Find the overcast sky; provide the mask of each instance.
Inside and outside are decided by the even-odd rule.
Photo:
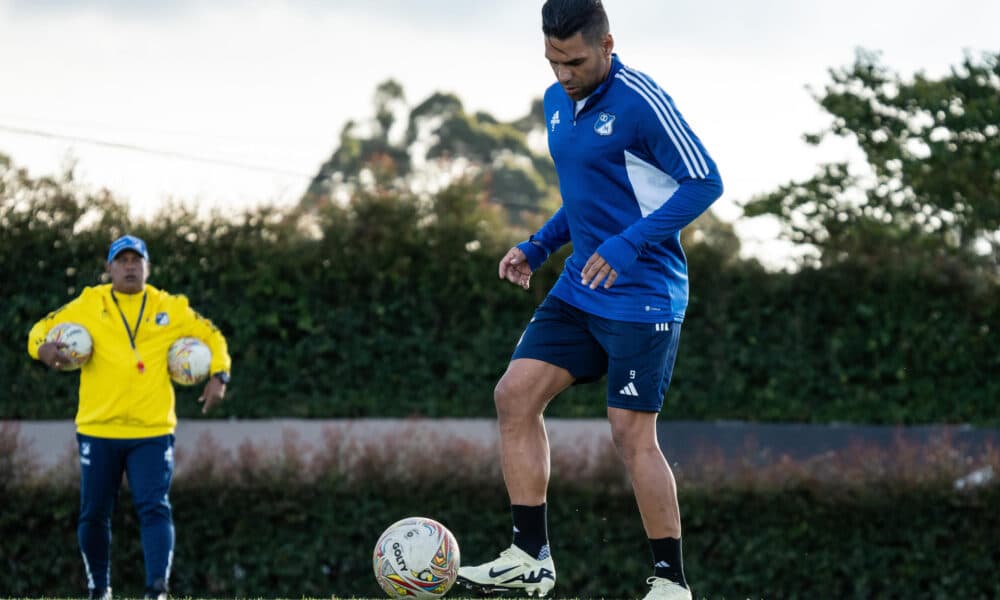
[[[485,110],[504,120],[522,116],[553,78],[543,55],[539,0],[509,0],[503,3],[445,0],[236,1],[64,0],[0,0],[0,150],[37,175],[55,173],[72,158],[83,181],[125,197],[136,215],[149,215],[168,197],[213,206],[273,201],[292,204],[334,148],[344,121],[370,117],[374,87],[390,77],[400,81],[412,105],[438,90],[456,94],[470,111]],[[961,62],[965,52],[1000,51],[1000,2],[993,0],[843,0],[834,3],[793,0],[606,0],[617,51],[625,63],[651,74],[674,99],[719,165],[727,191],[715,208],[723,218],[737,218],[736,203],[787,181],[811,176],[818,162],[851,156],[849,144],[806,147],[801,136],[827,124],[806,87],[822,88],[829,68],[850,65],[857,46],[881,51],[883,63],[905,76],[919,70],[934,76]],[[169,155],[96,145],[83,140],[99,140]],[[51,133],[71,140],[32,135],[24,131]]]

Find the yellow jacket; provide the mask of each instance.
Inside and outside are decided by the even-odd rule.
[[[201,338],[212,351],[211,373],[230,370],[231,360],[224,336],[214,325],[191,308],[185,295],[173,295],[145,284],[146,303],[137,332],[136,323],[139,317],[143,293],[132,295],[117,293],[118,304],[135,336],[136,350],[132,349],[128,333],[119,310],[111,296],[111,283],[87,288],[76,298],[36,323],[29,333],[28,353],[38,360],[38,351],[50,329],[59,323],[74,322],[86,328],[92,337],[94,350],[91,358],[80,370],[79,406],[75,420],[78,432],[91,436],[109,438],[143,438],[173,433],[177,422],[174,389],[167,370],[167,356],[170,345],[178,338],[188,336]],[[136,363],[141,359],[145,371],[140,373]]]

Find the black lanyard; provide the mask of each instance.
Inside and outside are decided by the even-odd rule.
[[[131,347],[137,359],[137,368],[139,373],[143,373],[145,369],[144,364],[137,350],[135,341],[141,324],[147,299],[147,292],[144,292],[140,309],[135,326],[134,331],[130,326],[124,313],[120,306],[114,291],[112,288],[111,295],[113,300],[119,313],[128,335]]]

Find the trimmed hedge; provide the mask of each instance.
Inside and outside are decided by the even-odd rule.
[[[900,444],[891,449],[863,448],[803,461],[707,460],[675,466],[683,515],[686,570],[699,598],[935,597],[1000,598],[999,564],[1000,498],[1000,455],[994,447],[977,453],[943,442],[919,446]],[[358,440],[328,432],[321,444],[305,445],[289,437],[278,447],[247,444],[232,452],[208,439],[177,449],[177,477],[171,494],[178,534],[171,586],[176,597],[381,597],[372,573],[371,553],[378,535],[391,523],[406,516],[424,515],[439,519],[457,535],[464,563],[487,561],[510,543],[510,517],[495,447],[415,431],[381,439]],[[614,448],[591,452],[581,447],[559,446],[553,449],[549,507],[550,537],[559,575],[557,597],[636,597],[651,569],[651,559],[629,483]],[[48,471],[37,468],[15,425],[0,423],[0,541],[0,590],[10,597],[79,595],[85,584],[75,536],[79,470],[72,462]],[[128,493],[124,493],[114,518],[113,587],[119,596],[139,595],[144,578],[138,526]]]
[[[179,209],[148,223],[131,225],[118,206],[99,199],[0,197],[0,334],[11,343],[0,346],[0,419],[66,419],[75,413],[77,375],[54,376],[25,354],[26,337],[32,323],[97,281],[110,238],[127,230],[147,238],[153,256],[152,284],[186,295],[227,334],[235,363],[229,398],[212,417],[492,417],[492,390],[533,310],[557,276],[565,251],[538,272],[528,293],[496,280],[496,264],[514,235],[471,188],[455,187],[438,194],[432,202],[397,196],[359,196],[345,207],[327,206],[313,215],[263,208],[232,219],[201,218]],[[951,264],[926,261],[848,264],[797,273],[766,273],[752,262],[729,263],[704,244],[690,247],[692,299],[664,415],[673,419],[809,422],[1000,424],[1000,335],[1000,288],[995,279]],[[564,417],[602,417],[605,411],[603,384],[577,387],[552,404],[547,414]],[[200,419],[197,388],[179,392],[178,413],[183,417]]]
[[[997,485],[964,495],[940,486],[841,490],[801,484],[782,490],[733,489],[681,489],[686,570],[698,598],[851,598],[933,597],[1000,598],[998,531],[1000,527],[1000,489]],[[507,499],[500,485],[464,485],[458,480],[403,487],[388,481],[348,484],[333,478],[306,484],[264,480],[251,484],[205,485],[179,481],[171,495],[177,523],[177,543],[172,582],[175,597],[381,597],[372,575],[371,552],[380,531],[397,519],[419,513],[439,519],[457,534],[464,562],[486,561],[511,542]],[[627,490],[556,485],[549,497],[550,533],[558,571],[557,597],[637,597],[651,571],[649,552],[632,497]],[[8,597],[69,597],[81,594],[86,585],[75,536],[78,493],[73,486],[40,486],[7,488],[0,518],[0,587]],[[138,526],[127,494],[114,519],[112,580],[117,596],[140,596],[144,579]]]

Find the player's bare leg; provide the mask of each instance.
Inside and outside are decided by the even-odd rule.
[[[502,471],[511,503],[517,505],[538,505],[545,502],[550,471],[550,450],[543,418],[543,411],[552,398],[572,384],[573,378],[568,371],[548,363],[532,359],[517,359],[512,361],[495,388],[494,395],[498,418]]]
[[[498,417],[502,469],[515,520],[515,544],[500,553],[498,558],[485,564],[460,567],[458,581],[469,587],[486,591],[514,591],[532,595],[545,596],[555,585],[555,569],[545,536],[544,513],[550,469],[550,450],[542,413],[551,399],[572,384],[574,378],[564,369],[535,359],[517,359],[512,362],[496,387],[494,395]],[[534,535],[529,537],[526,532],[517,529],[519,517],[528,525]]]
[[[675,478],[659,446],[656,431],[657,413],[633,411],[609,407],[608,414],[614,443],[628,471],[646,534],[654,550],[655,573],[648,581],[652,587],[646,598],[661,600],[674,599],[690,599],[691,595],[683,575],[683,568],[680,550],[681,524]],[[655,560],[658,549],[670,559],[662,563]]]
[[[679,538],[681,534],[681,523],[674,476],[659,446],[656,431],[657,413],[633,411],[609,407],[608,414],[614,443],[628,471],[646,533],[651,539],[667,537]]]

